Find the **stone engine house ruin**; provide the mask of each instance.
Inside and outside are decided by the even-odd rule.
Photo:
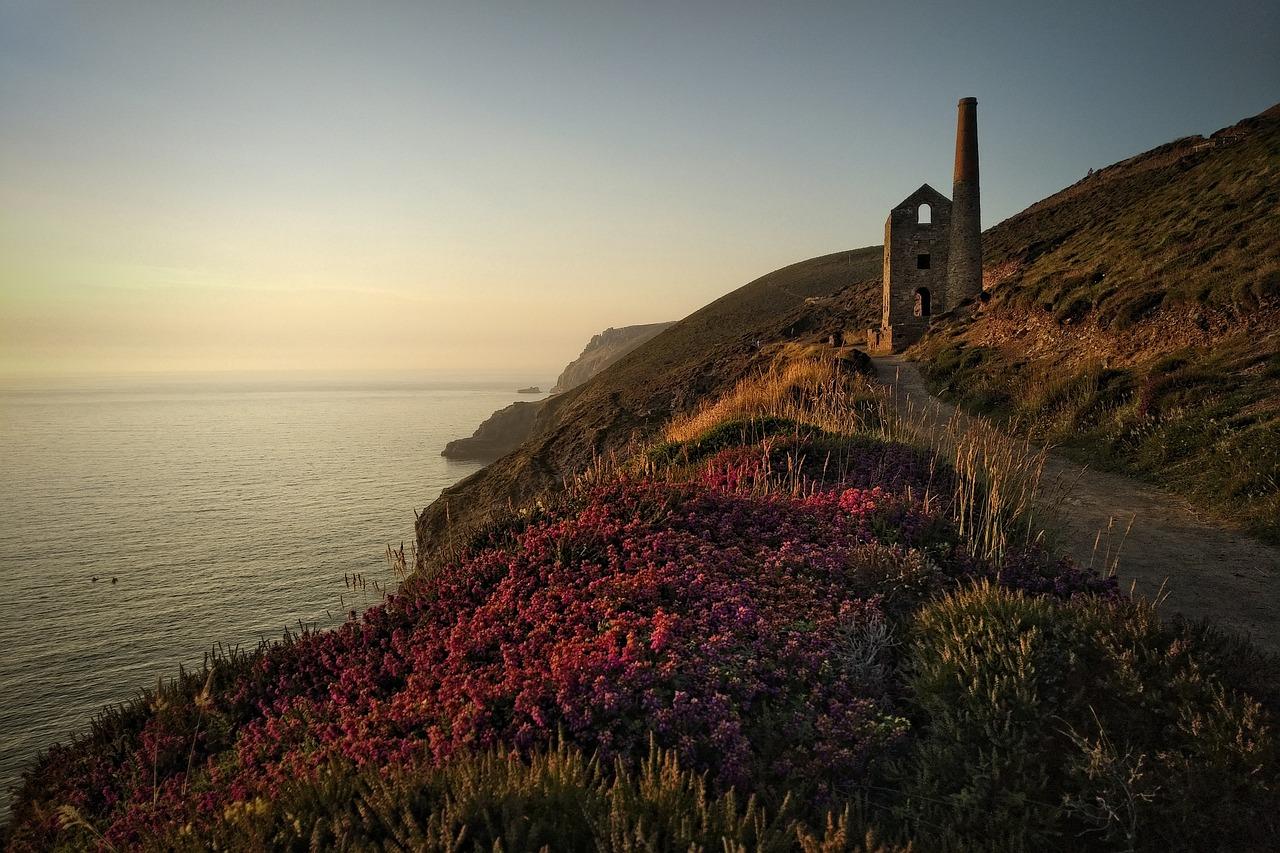
[[[979,294],[982,286],[979,180],[975,98],[963,98],[958,105],[956,149],[952,200],[925,183],[891,210],[885,224],[881,326],[867,330],[867,346],[872,355],[901,351],[924,335],[932,318]]]

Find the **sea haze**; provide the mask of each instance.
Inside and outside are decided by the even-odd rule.
[[[4,812],[23,768],[45,747],[85,728],[93,713],[176,673],[179,664],[197,668],[213,644],[248,647],[301,623],[328,626],[380,599],[372,584],[390,580],[384,548],[412,540],[414,512],[480,465],[439,457],[448,440],[466,435],[495,410],[517,400],[517,382],[418,382],[391,380],[294,381],[132,383],[94,389],[0,392],[0,765]],[[343,581],[354,572],[370,579],[367,592],[352,592]]]

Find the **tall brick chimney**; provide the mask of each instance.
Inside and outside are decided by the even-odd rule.
[[[958,109],[951,217],[951,231],[947,286],[947,308],[952,308],[964,299],[977,296],[982,288],[982,271],[979,170],[976,114],[977,98],[967,97],[959,100]]]

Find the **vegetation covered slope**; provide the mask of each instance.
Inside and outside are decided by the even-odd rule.
[[[455,459],[489,460],[498,458],[519,446],[532,432],[538,411],[545,401],[518,401],[496,411],[476,428],[472,436],[450,441],[441,452],[442,456]]]
[[[868,326],[878,309],[871,294],[880,274],[881,250],[878,246],[828,255],[788,266],[752,282],[706,306],[633,351],[583,385],[548,400],[538,413],[533,436],[516,450],[445,491],[417,520],[417,546],[423,566],[438,563],[442,555],[451,554],[480,526],[559,487],[601,457],[622,451],[633,439],[649,437],[675,413],[689,410],[707,395],[721,391],[766,362],[773,343],[802,334],[816,336],[829,324],[858,328]],[[844,292],[849,299],[831,301]]]
[[[495,412],[476,429],[472,436],[450,441],[440,455],[451,458],[491,461],[513,451],[533,434],[538,412],[547,401],[540,400],[529,402],[517,402]],[[579,356],[565,367],[551,391],[553,395],[565,392],[582,384],[629,352],[674,324],[667,322],[608,329],[592,338]]]
[[[1150,606],[1118,595],[1116,581],[1047,556],[1018,533],[999,540],[962,533],[958,518],[1004,518],[983,508],[1015,492],[990,465],[980,482],[935,448],[900,443],[883,397],[837,359],[793,349],[790,361],[671,424],[656,443],[489,530],[460,557],[341,627],[223,659],[103,716],[83,738],[42,755],[15,802],[6,841],[9,849],[147,849],[682,850],[1263,850],[1278,828],[1274,700],[1262,678],[1266,661],[1202,628],[1162,624]],[[1008,531],[1026,531],[1025,519],[1009,518]]]
[[[669,328],[674,322],[663,322],[608,329],[592,337],[579,356],[567,365],[556,381],[551,391],[552,395],[562,393],[582,384],[632,350]]]
[[[1049,556],[1034,543],[1034,464],[1017,463],[1009,446],[932,444],[892,417],[892,407],[857,374],[848,352],[796,344],[870,321],[879,249],[823,257],[778,271],[708,306],[546,408],[531,442],[453,490],[419,519],[419,537],[435,561],[385,602],[338,628],[221,658],[100,717],[80,739],[48,750],[26,776],[3,836],[7,849],[112,849],[737,850],[1268,850],[1279,833],[1276,662],[1205,626],[1162,621],[1152,606],[1120,595],[1116,580]],[[1045,220],[1001,249],[1005,225],[988,235],[997,274],[988,309],[925,343],[941,378],[1006,357],[999,338],[965,338],[1018,316],[1040,342],[1044,319],[1087,332],[1059,341],[1102,341],[1101,353],[1131,371],[1183,310],[1213,326],[1226,315],[1266,341],[1271,260],[1255,265],[1254,310],[1219,287],[1189,295],[1167,284],[1140,309],[1121,288],[1057,316],[1066,295],[1108,280],[1146,281],[1114,246],[1115,265],[1070,286],[1045,284],[1029,302],[1019,282],[1133,225],[1124,215],[1099,232],[1090,223],[1174,183],[1169,175],[1138,193],[1129,183],[1176,166],[1185,177],[1225,152],[1274,151],[1274,121],[1264,116],[1219,148],[1186,141],[1106,175],[1096,187],[1024,214]],[[1258,217],[1275,181],[1248,190],[1249,174],[1221,167]],[[1022,399],[979,370],[969,376],[994,407]],[[1231,237],[1268,250],[1270,235],[1246,224]],[[1206,185],[1188,196],[1207,206],[1222,198]],[[1266,376],[1269,362],[1252,355],[1245,376]]]
[[[1094,462],[1160,483],[1272,540],[1280,539],[1280,110],[1279,106],[1211,136],[1181,139],[1100,171],[989,230],[984,236],[987,303],[961,310],[912,351],[943,395],[983,413],[1001,416]]]

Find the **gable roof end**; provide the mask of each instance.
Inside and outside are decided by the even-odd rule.
[[[916,207],[927,202],[930,206],[944,205],[949,206],[952,201],[926,183],[892,208],[897,209],[909,207]]]

